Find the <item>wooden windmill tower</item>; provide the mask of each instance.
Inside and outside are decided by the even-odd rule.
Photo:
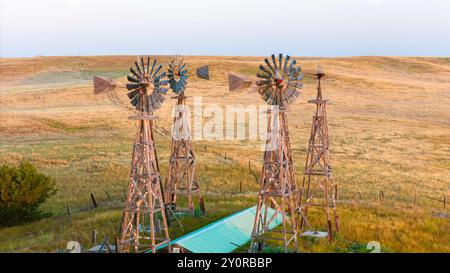
[[[280,53],[277,58],[271,54],[271,63],[267,57],[264,65],[259,65],[260,73],[256,74],[259,79],[256,83],[258,92],[271,107],[269,111],[268,132],[259,189],[257,209],[254,222],[250,252],[262,252],[267,243],[274,240],[281,241],[285,252],[293,249],[298,252],[296,210],[296,191],[295,178],[290,144],[286,112],[288,104],[292,103],[300,94],[298,89],[302,87],[303,74],[300,67],[296,67],[296,61],[288,56],[284,57]],[[282,222],[281,229],[271,230],[271,227],[280,218]],[[245,83],[237,85],[247,86],[248,79],[241,79]]]
[[[203,199],[202,199],[196,171],[196,160],[191,141],[191,136],[189,128],[189,119],[186,106],[185,88],[187,84],[188,75],[187,64],[181,58],[177,57],[171,60],[167,73],[171,90],[177,95],[172,98],[177,100],[174,113],[174,120],[172,134],[171,154],[169,160],[169,167],[168,176],[165,189],[166,197],[166,203],[176,208],[177,198],[177,193],[187,195],[187,204],[190,213],[194,215],[194,196],[197,195],[200,203],[200,207],[204,209]],[[205,66],[197,70],[197,76],[205,79],[209,79],[208,68],[209,67]]]
[[[167,85],[168,81],[164,79],[167,73],[161,71],[162,67],[155,59],[151,65],[149,57],[146,64],[142,57],[139,63],[135,61],[136,69],[130,68],[131,75],[127,76],[129,83],[124,86],[129,90],[128,96],[131,104],[136,110],[137,114],[128,118],[132,120],[136,120],[138,129],[134,143],[129,184],[126,203],[123,215],[118,248],[119,252],[135,252],[150,251],[155,253],[158,248],[166,245],[170,248],[169,244],[170,240],[169,236],[160,175],[152,128],[155,117],[152,113],[159,108],[164,100],[167,89],[161,86]],[[115,87],[123,87],[123,85],[101,77],[94,77],[94,93],[114,92]]]
[[[329,240],[332,240],[332,228],[331,213],[333,213],[335,222],[336,231],[339,231],[339,219],[336,210],[336,194],[337,188],[332,179],[332,171],[330,159],[328,131],[326,108],[326,103],[329,101],[322,98],[321,81],[325,74],[319,65],[315,75],[318,81],[317,94],[316,99],[310,100],[308,102],[316,105],[316,109],[313,118],[310,138],[302,185],[299,198],[299,209],[300,228],[304,230],[306,226],[312,228],[308,220],[308,210],[314,207],[323,208],[325,211],[327,219],[327,235]]]

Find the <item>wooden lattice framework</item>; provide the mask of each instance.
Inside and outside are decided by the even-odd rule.
[[[157,156],[154,142],[152,126],[155,116],[145,110],[147,106],[147,96],[142,96],[141,104],[144,110],[138,115],[129,118],[137,121],[138,131],[134,142],[130,178],[126,203],[121,226],[121,236],[119,242],[119,252],[128,252],[132,251],[137,252],[150,251],[154,254],[159,246],[163,246],[167,244],[170,252],[169,244],[170,240],[167,222]],[[146,94],[146,87],[143,87],[142,93]]]
[[[279,109],[269,111],[268,133],[271,137],[266,140],[266,149],[264,155],[264,161],[260,181],[260,188],[258,194],[258,202],[252,235],[250,252],[261,252],[269,241],[281,241],[285,252],[290,250],[298,251],[297,232],[297,223],[295,218],[296,202],[296,189],[292,158],[290,146],[286,114],[285,109]],[[268,230],[273,221],[275,221],[280,213],[283,221],[281,229]],[[268,207],[275,209],[275,213],[270,217],[268,217]]]
[[[186,106],[186,97],[182,91],[181,93],[173,97],[177,102],[175,110],[174,124],[172,134],[172,138],[171,153],[169,161],[169,167],[165,190],[166,194],[166,202],[176,208],[177,198],[177,194],[185,194],[187,197],[187,203],[190,214],[194,214],[194,198],[196,195],[201,203],[203,199],[202,199],[195,166],[196,161],[192,146],[189,127],[189,123]],[[203,203],[199,207],[204,208]]]
[[[310,100],[308,102],[316,105],[315,113],[312,119],[312,127],[309,141],[302,185],[300,189],[299,204],[299,213],[300,227],[302,230],[306,228],[313,228],[308,220],[308,210],[314,207],[324,209],[326,214],[328,239],[333,240],[332,225],[332,212],[334,218],[336,231],[339,232],[340,226],[336,208],[337,185],[332,178],[332,171],[330,159],[329,142],[326,106],[328,100],[322,99],[321,80],[325,75],[319,65],[316,75],[318,83],[316,99]]]
[[[132,120],[136,120],[137,130],[133,148],[130,176],[126,202],[120,226],[120,235],[117,241],[118,252],[150,252],[155,253],[159,248],[171,252],[166,209],[153,133],[153,122],[157,117],[153,116],[153,112],[160,108],[165,99],[167,89],[162,86],[167,86],[166,73],[161,71],[163,66],[156,59],[152,62],[148,56],[146,63],[142,57],[134,62],[136,68],[130,67],[130,73],[127,77],[128,83],[123,84],[101,76],[94,76],[94,94],[105,93],[117,97],[116,88],[125,88],[129,91],[127,95],[137,115],[128,117]],[[149,90],[150,85],[153,90]],[[116,100],[112,102],[120,102]]]

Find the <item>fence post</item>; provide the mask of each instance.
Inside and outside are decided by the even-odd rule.
[[[97,239],[98,231],[94,229],[93,231],[92,229],[92,243],[96,243],[97,241]]]
[[[353,193],[353,197],[355,198],[353,198],[355,202],[359,203],[359,200],[357,195],[356,192],[351,192]]]
[[[243,191],[242,179],[241,181],[240,179],[240,186],[239,184],[240,188],[240,193],[244,192]]]
[[[200,197],[199,202],[200,210],[204,215],[206,211],[205,206],[204,200],[203,197]]]
[[[445,194],[443,200],[444,211],[446,211],[447,199]]]
[[[105,191],[106,194],[110,202],[111,201],[112,201],[111,197],[108,192],[109,191]]]
[[[379,199],[380,203],[384,201],[384,193],[385,192],[381,191],[379,193]]]
[[[119,241],[117,235],[115,238],[115,253],[119,253]]]
[[[98,205],[94,196],[92,192],[91,195],[90,193],[91,198],[94,208],[97,208],[98,206]]]
[[[69,218],[71,217],[71,213],[69,205],[66,203],[66,211]]]

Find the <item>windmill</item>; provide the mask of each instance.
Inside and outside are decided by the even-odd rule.
[[[256,74],[259,80],[255,82],[257,91],[271,108],[268,112],[269,116],[267,133],[266,146],[258,196],[258,201],[251,241],[250,252],[261,252],[269,241],[278,240],[283,242],[283,248],[286,253],[291,246],[298,251],[296,211],[296,190],[294,169],[290,145],[286,112],[288,105],[294,101],[300,94],[299,90],[302,86],[303,73],[295,60],[290,57],[280,54],[276,56],[271,54],[271,61],[265,57],[265,65],[259,65],[260,73]],[[243,76],[230,77],[230,90],[235,90],[251,86],[251,81]],[[270,230],[279,218],[282,222],[281,230]],[[273,215],[269,217],[268,211],[274,209]],[[278,233],[278,235],[271,234]]]
[[[308,146],[308,150],[303,179],[299,197],[299,209],[300,228],[304,229],[307,225],[311,228],[310,224],[307,217],[309,209],[313,207],[325,208],[327,220],[327,235],[329,240],[333,239],[332,231],[331,210],[333,211],[336,231],[339,231],[339,218],[337,214],[336,207],[337,184],[334,183],[332,177],[332,171],[330,159],[328,129],[326,107],[327,100],[323,99],[321,87],[321,80],[325,75],[320,66],[318,66],[317,71],[315,75],[318,82],[316,98],[307,102],[316,105],[315,113],[313,117],[310,137]]]
[[[176,57],[171,60],[167,73],[169,79],[170,89],[176,94],[171,98],[178,100],[175,107],[172,136],[171,153],[169,160],[168,178],[167,178],[165,190],[166,195],[165,199],[166,203],[177,209],[177,193],[182,194],[186,194],[188,209],[191,214],[194,214],[194,195],[198,195],[200,206],[204,211],[203,197],[201,197],[196,168],[196,160],[191,141],[191,136],[189,128],[189,119],[186,106],[186,101],[185,90],[188,78],[188,73],[187,64],[181,57]],[[204,66],[197,69],[197,76],[204,79],[209,79],[209,75],[208,66]]]
[[[165,95],[168,89],[163,86],[169,85],[166,76],[166,72],[162,71],[162,65],[155,60],[151,62],[149,56],[146,63],[143,58],[135,62],[135,68],[130,68],[131,74],[127,76],[129,83],[125,84],[119,83],[103,77],[94,76],[94,94],[114,92],[116,88],[127,88],[129,92],[127,94],[131,104],[137,114],[128,118],[137,122],[138,131],[134,142],[130,176],[126,203],[122,218],[121,231],[118,248],[119,252],[133,252],[149,251],[155,253],[157,249],[166,245],[170,248],[169,244],[170,240],[158,163],[153,134],[153,122],[156,118],[152,113],[161,107],[165,99]]]

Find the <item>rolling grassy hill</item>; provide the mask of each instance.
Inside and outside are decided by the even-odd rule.
[[[450,252],[450,237],[449,204],[445,213],[441,200],[450,194],[450,58],[398,57],[353,57],[349,58],[297,58],[305,72],[313,72],[319,63],[327,75],[323,82],[324,96],[330,99],[328,114],[334,179],[340,183],[342,231],[335,242],[302,239],[301,250],[305,252],[327,252],[346,251],[355,244],[379,241],[384,251],[405,252]],[[119,92],[124,105],[115,105],[104,96],[93,96],[92,75],[101,75],[124,81],[135,56],[103,56],[99,57],[42,57],[13,59],[0,58],[0,164],[7,162],[13,164],[25,158],[56,180],[59,192],[44,205],[46,210],[53,212],[53,216],[31,224],[0,229],[0,251],[30,252],[62,250],[69,240],[77,240],[89,248],[91,229],[98,229],[100,236],[116,236],[120,221],[124,190],[127,185],[135,124],[126,118],[132,113],[128,106],[125,92]],[[207,215],[198,219],[183,218],[183,231],[172,229],[172,238],[256,203],[257,177],[261,168],[262,154],[259,147],[263,141],[198,140],[193,144],[198,160],[200,184],[205,192]],[[191,71],[202,65],[210,65],[211,81],[191,77],[187,90],[189,96],[202,97],[204,106],[264,104],[259,96],[250,90],[230,93],[227,86],[227,72],[231,71],[251,76],[255,74],[263,57],[187,57]],[[296,173],[301,174],[304,164],[313,108],[307,101],[315,95],[315,81],[307,75],[302,95],[292,106],[288,114]],[[156,141],[162,176],[166,178],[171,139],[157,133]],[[175,101],[168,99],[158,114],[157,128],[170,130],[172,118],[170,112]],[[102,205],[94,211],[90,208],[90,193],[94,194]],[[311,219],[314,223],[324,222],[316,212]],[[385,193],[385,202],[378,202],[379,190]],[[160,56],[159,61],[168,63],[169,57]],[[68,206],[73,217],[66,217]],[[244,192],[238,192],[241,180]]]

